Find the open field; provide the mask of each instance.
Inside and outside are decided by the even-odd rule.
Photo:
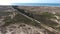
[[[2,22],[4,22],[4,24],[0,28],[2,32],[1,34],[12,34],[13,33],[13,34],[30,34],[31,33],[31,34],[60,34],[60,7],[48,7],[48,6],[39,6],[38,8],[37,6],[18,6],[16,9],[14,7],[8,6],[9,7],[9,9],[5,9],[5,8],[7,8],[7,6],[2,8],[2,11],[0,11],[0,14],[1,16],[6,16],[6,17],[4,17],[4,20]],[[4,8],[4,9],[3,8]],[[5,10],[5,11],[4,11]],[[2,11],[3,11],[3,12]],[[10,11],[11,11],[11,12]],[[7,15],[7,16],[6,15]],[[10,31],[11,30],[11,31]],[[22,30],[22,31],[21,31]]]

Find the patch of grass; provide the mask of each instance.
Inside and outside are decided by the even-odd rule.
[[[60,26],[54,29],[56,29],[56,30],[60,31]]]
[[[56,28],[54,27],[58,25],[59,24],[55,22],[50,20],[52,18],[56,18],[53,16],[55,15],[47,12],[45,12],[40,15],[38,15],[34,16],[34,20],[35,19],[41,22],[41,23],[51,27]]]
[[[8,26],[9,24],[16,23],[23,23],[30,24],[32,21],[23,16],[19,14],[16,14],[14,18],[12,20],[10,16],[6,17],[3,21],[6,23],[2,26]]]
[[[1,11],[0,14],[1,16],[5,16],[11,14],[13,12],[5,12]]]
[[[3,21],[6,23],[2,26],[7,26],[12,23],[12,19],[9,17],[6,17]]]
[[[43,12],[45,13],[40,14],[46,18],[54,18],[54,14],[47,12]]]
[[[13,23],[24,23],[29,25],[38,26],[36,27],[40,27],[42,26],[34,21],[32,21],[23,16],[19,14],[16,14],[14,18],[12,20],[10,17],[6,17],[4,21],[6,23],[3,25],[4,27],[9,25]]]

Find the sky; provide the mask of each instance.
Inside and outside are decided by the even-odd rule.
[[[0,0],[0,5],[11,5],[11,3],[60,3],[60,0]]]
[[[13,2],[18,3],[60,3],[60,0],[13,0]]]
[[[60,0],[12,0],[13,3],[60,3]]]

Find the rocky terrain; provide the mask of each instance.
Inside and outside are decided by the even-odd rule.
[[[11,6],[0,6],[0,34],[60,34],[60,7],[50,7],[46,6],[48,7],[41,6],[37,7],[38,6],[20,6],[16,7],[20,10],[15,9]]]

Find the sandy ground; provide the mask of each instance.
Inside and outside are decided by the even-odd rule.
[[[23,24],[12,24],[6,27],[6,29],[4,33],[7,34],[49,34],[47,32],[43,32],[46,30],[38,28],[37,28],[34,26],[29,25],[25,24],[21,23]],[[0,34],[3,34],[2,30],[1,32],[0,30]]]

